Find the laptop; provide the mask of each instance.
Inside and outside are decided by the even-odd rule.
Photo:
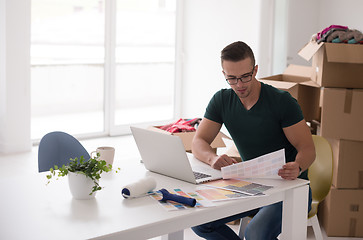
[[[179,137],[155,131],[131,126],[130,128],[141,156],[143,162],[146,169],[150,171],[171,177],[188,182],[196,184],[214,180],[221,179],[222,177],[221,171],[214,169],[210,166],[196,159],[192,154],[186,153],[182,140]]]

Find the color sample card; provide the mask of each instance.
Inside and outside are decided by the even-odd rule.
[[[237,179],[220,179],[222,180],[218,180],[205,183],[202,185],[227,190],[244,194],[248,196],[252,196],[259,195],[263,194],[265,191],[274,187],[255,183],[241,180]]]
[[[223,179],[238,178],[281,178],[278,175],[278,170],[282,168],[282,167],[286,162],[285,157],[285,153],[284,149],[282,149],[277,151],[258,157],[254,159],[235,164],[224,167],[221,168],[222,175]]]
[[[198,194],[202,196],[208,200],[215,202],[219,201],[232,200],[244,198],[251,197],[251,195],[231,191],[218,188],[215,188],[200,186],[196,191]]]

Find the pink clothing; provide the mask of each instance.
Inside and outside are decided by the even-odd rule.
[[[180,132],[189,132],[196,131],[196,129],[192,126],[198,122],[199,118],[195,118],[195,119],[188,120],[180,119],[174,123],[163,126],[160,127],[160,129],[173,133]]]
[[[336,25],[332,25],[328,27],[321,31],[322,32],[317,33],[317,40],[322,39],[320,38],[324,37],[325,34],[333,29],[349,30],[348,29],[348,27],[346,26]]]

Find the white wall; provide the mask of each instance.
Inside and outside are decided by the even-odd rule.
[[[319,29],[322,29],[330,25],[335,24],[349,26],[347,27],[357,29],[363,32],[363,21],[361,20],[363,13],[363,0],[343,0],[345,1],[337,0],[321,0],[321,6],[319,16]]]
[[[288,48],[287,63],[290,64],[290,63],[304,65],[312,65],[296,54],[309,40],[312,35],[331,25],[345,25],[352,29],[356,29],[363,32],[363,22],[361,19],[363,7],[363,0],[347,0],[343,1],[339,0],[303,0],[305,1],[297,0],[289,0],[288,24]]]
[[[320,10],[320,1],[312,0],[306,0],[302,1],[298,0],[291,0],[287,2],[289,5],[287,9],[288,10],[287,19],[288,24],[287,37],[287,63],[285,67],[290,64],[307,65],[312,65],[297,54],[300,49],[308,42],[313,34],[319,32],[319,24],[318,17]],[[280,71],[284,71],[281,68]]]
[[[183,63],[182,96],[182,106],[181,117],[202,117],[209,100],[216,91],[222,88],[229,88],[223,80],[219,58],[220,50],[226,45],[234,41],[241,40],[249,44],[255,52],[257,63],[259,67],[259,77],[282,73],[288,64],[312,65],[296,54],[307,43],[312,35],[333,24],[346,25],[350,28],[354,28],[363,31],[363,21],[359,20],[362,14],[363,0],[348,0],[344,1],[336,0],[270,0],[251,1],[239,0],[227,0],[223,1],[213,0],[184,0],[184,8],[183,49],[185,56]],[[271,9],[276,9],[277,16],[272,14]],[[261,14],[261,19],[257,16]],[[284,1],[286,6],[282,5]],[[285,17],[285,23],[282,22]],[[280,11],[288,11],[285,13]],[[287,24],[282,26],[279,24]]]
[[[262,75],[264,76],[268,76],[272,74],[277,74],[281,73],[281,69],[285,69],[286,68],[287,42],[287,35],[288,21],[286,21],[288,14],[288,0],[279,0],[275,2],[273,17],[274,22],[273,23],[273,27],[272,50],[272,57],[273,59],[271,63],[271,68],[272,70],[270,74]]]
[[[287,25],[279,28],[286,37],[286,45],[273,42],[280,36],[273,36],[274,24],[281,20],[276,18],[273,14],[273,10],[277,5],[275,0],[180,0],[179,4],[183,5],[184,11],[181,25],[183,29],[182,43],[180,48],[183,58],[181,65],[182,79],[178,86],[181,97],[181,117],[202,117],[208,102],[213,94],[221,88],[228,88],[221,72],[220,59],[220,52],[227,44],[239,40],[246,41],[254,51],[259,69],[259,76],[271,75],[273,71],[283,71],[284,64],[280,64],[277,68],[272,69],[272,59],[283,59],[287,52],[286,63],[310,65],[296,54],[302,48],[309,39],[311,35],[332,24],[340,24],[363,31],[363,23],[360,19],[363,6],[363,1],[359,0],[285,0],[288,5],[286,17]],[[30,29],[28,25],[30,16],[30,0],[0,0],[0,152],[24,151],[30,149],[30,76],[29,67],[30,59],[29,55]]]
[[[227,88],[228,86],[224,79],[220,62],[220,52],[226,45],[239,40],[246,42],[254,51],[257,59],[259,55],[259,23],[260,1],[238,0],[184,0],[183,40],[183,62],[182,69],[183,73],[182,86],[182,109],[181,113],[182,117],[203,117],[205,109],[212,95],[221,88]]]

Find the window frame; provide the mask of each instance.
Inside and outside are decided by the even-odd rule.
[[[116,73],[115,75],[116,67],[116,57],[115,53],[116,47],[116,28],[117,0],[105,0],[105,30],[104,35],[105,39],[104,44],[105,53],[104,60],[104,100],[103,105],[104,113],[103,117],[104,121],[103,131],[99,132],[93,132],[78,134],[74,134],[74,136],[81,140],[99,137],[124,135],[131,134],[129,125],[115,125],[115,90]],[[172,119],[165,119],[164,121],[148,122],[137,124],[134,126],[146,126],[163,124],[173,120],[181,111],[181,52],[181,46],[182,34],[180,33],[181,29],[182,5],[181,1],[176,0],[176,24],[175,32],[176,36],[175,41],[175,51],[174,66],[175,70],[174,83],[174,97],[173,106],[174,110]],[[33,145],[38,145],[41,139],[31,139]]]

